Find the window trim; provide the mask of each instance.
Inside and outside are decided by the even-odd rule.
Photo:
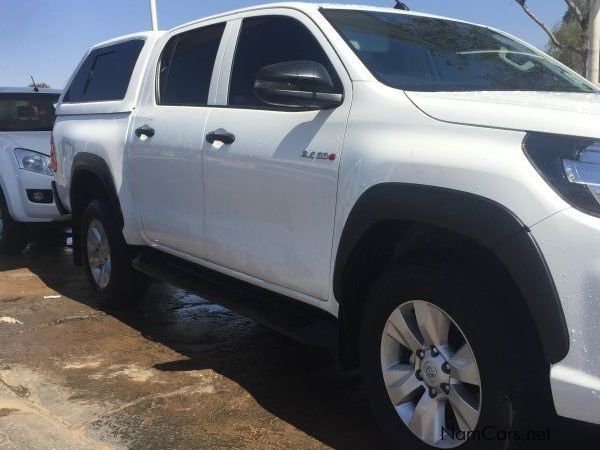
[[[229,97],[231,89],[232,76],[244,21],[256,18],[273,17],[285,17],[299,22],[314,38],[323,51],[340,82],[341,93],[343,97],[343,102],[336,108],[339,108],[346,101],[346,89],[344,85],[344,80],[331,57],[316,34],[308,27],[306,23],[295,15],[290,13],[293,10],[283,9],[285,10],[265,10],[261,11],[257,14],[245,15],[241,17],[234,18],[239,24],[231,40],[235,39],[235,43],[228,44],[234,47],[228,62],[228,74],[221,74],[221,77],[227,77],[225,97],[225,104],[211,105],[214,107],[225,109],[250,110],[261,111],[290,112],[300,112],[329,110],[332,108],[320,107],[296,107],[274,106],[270,105],[260,106],[234,105],[229,104]],[[297,10],[293,11],[301,14],[313,23],[323,38],[327,41],[331,48],[333,53],[337,56],[341,66],[345,68],[344,64],[333,46],[321,29],[313,20],[311,17]]]
[[[214,74],[218,65],[220,70],[219,54],[223,46],[227,44],[228,33],[227,32],[228,21],[224,20],[206,24],[192,28],[183,30],[178,33],[168,37],[168,38],[158,53],[154,77],[154,106],[159,107],[194,107],[196,108],[211,107],[211,100],[210,96],[212,83],[214,78]],[[175,51],[182,35],[219,26],[223,28],[212,69],[207,94],[207,101],[205,105],[201,105],[194,103],[169,104],[161,103],[160,84],[160,74],[162,57],[167,48],[172,41],[176,40],[174,48]],[[171,64],[174,53],[171,56]]]

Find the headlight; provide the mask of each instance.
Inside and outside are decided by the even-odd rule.
[[[21,169],[40,174],[51,176],[53,175],[49,168],[50,158],[40,153],[30,150],[20,148],[16,148],[14,151],[18,165]]]
[[[578,209],[593,215],[600,216],[600,140],[536,133],[529,133],[523,143],[525,152],[533,164],[550,185],[554,188],[561,197]]]

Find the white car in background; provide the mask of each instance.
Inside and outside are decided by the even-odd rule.
[[[49,168],[51,131],[55,120],[55,105],[60,95],[60,91],[51,89],[13,88],[0,87],[0,253],[13,253],[23,250],[36,232],[55,232],[62,229],[67,216],[60,214],[54,202],[52,187],[52,173]]]

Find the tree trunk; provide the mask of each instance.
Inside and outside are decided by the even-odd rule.
[[[587,36],[588,46],[587,51],[586,74],[588,79],[593,83],[598,84],[599,82],[600,62],[600,0],[590,0],[589,20]]]

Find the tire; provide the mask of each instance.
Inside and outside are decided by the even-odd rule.
[[[9,212],[7,204],[1,189],[0,192],[0,254],[14,254],[22,252],[27,247],[28,241],[28,232],[25,224],[13,220]]]
[[[133,253],[126,243],[111,208],[100,200],[94,200],[87,206],[82,217],[80,239],[83,265],[89,281],[93,287],[100,295],[100,303],[112,306],[133,306],[144,295],[148,285],[146,278],[132,268]]]
[[[435,269],[423,266],[411,266],[396,269],[384,275],[376,282],[369,295],[362,318],[359,353],[366,392],[380,427],[394,448],[405,449],[455,448],[464,449],[500,449],[517,447],[518,438],[496,433],[500,431],[516,430],[525,425],[516,423],[515,405],[530,402],[515,387],[525,383],[524,367],[516,368],[514,358],[515,335],[500,314],[492,309],[490,298],[467,283],[456,282]],[[449,324],[450,333],[445,333],[445,323]],[[442,435],[446,442],[438,440]]]

